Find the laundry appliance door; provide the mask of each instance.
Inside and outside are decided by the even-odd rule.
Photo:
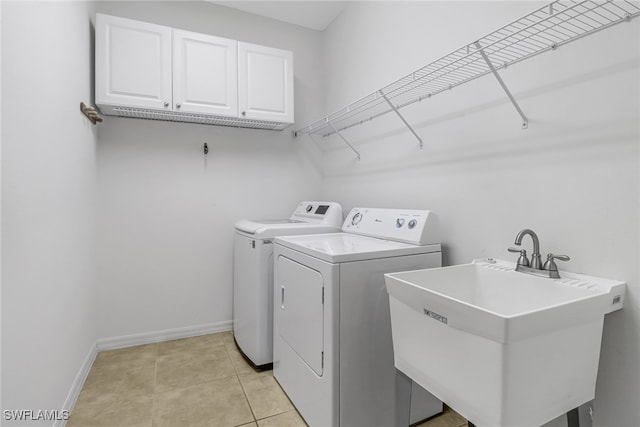
[[[339,285],[338,266],[302,253],[297,250],[280,245],[277,238],[274,250],[274,322],[273,375],[309,426],[338,426],[338,348],[337,343],[338,331]]]
[[[323,375],[323,360],[324,288],[323,277],[318,271],[285,257],[278,259],[282,281],[279,285],[280,313],[279,333],[282,338],[319,377]]]

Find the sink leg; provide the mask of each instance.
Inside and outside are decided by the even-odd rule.
[[[567,427],[578,427],[580,426],[579,417],[579,408],[575,408],[568,412],[567,413]]]
[[[408,427],[410,424],[410,414],[411,392],[411,386],[412,380],[402,372],[396,369],[395,384],[396,413],[395,418],[396,426],[401,427]]]

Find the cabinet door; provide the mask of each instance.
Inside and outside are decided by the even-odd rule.
[[[237,117],[238,113],[237,94],[237,41],[175,29],[173,29],[173,107],[175,111]]]
[[[294,123],[294,97],[293,52],[251,44],[238,41],[238,94],[240,117],[242,118]]]
[[[160,110],[171,110],[171,28],[107,15],[96,14],[96,103],[100,104],[139,107]]]

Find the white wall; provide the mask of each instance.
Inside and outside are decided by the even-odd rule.
[[[244,218],[288,217],[300,200],[319,198],[321,186],[319,170],[304,154],[305,147],[293,142],[291,129],[280,132],[240,129],[107,117],[98,134],[99,336],[109,338],[197,326],[230,328],[232,315],[232,243],[234,221]],[[321,114],[322,104],[310,101],[322,99],[321,35],[317,32],[202,2],[103,2],[96,8],[100,12],[294,51],[296,120],[304,121]],[[201,149],[205,141],[211,150],[205,158]]]
[[[607,317],[594,408],[594,426],[629,427],[637,425],[640,418],[640,373],[639,202],[640,20],[636,19],[507,69],[502,76],[530,118],[529,130],[520,130],[520,119],[492,75],[402,110],[426,143],[421,152],[414,137],[394,115],[343,132],[361,153],[361,161],[334,136],[318,141],[324,155],[324,197],[341,202],[346,210],[354,206],[429,208],[440,214],[446,265],[465,263],[477,257],[490,256],[513,259],[507,251],[519,229],[532,228],[539,234],[543,253],[569,254],[573,259],[560,268],[628,281],[626,309]],[[325,58],[327,62],[326,111],[332,111],[371,92],[429,62],[480,37],[541,5],[533,2],[353,2],[325,32]]]
[[[60,410],[81,366],[96,339],[94,256],[94,197],[96,189],[95,129],[79,110],[80,101],[91,102],[91,61],[92,41],[86,3],[79,2],[59,3],[3,2],[2,9],[2,284],[2,409]]]

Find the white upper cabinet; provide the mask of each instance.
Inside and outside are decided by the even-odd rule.
[[[96,18],[96,104],[123,105],[161,110],[169,109],[172,96],[171,51],[171,28],[137,21],[98,14]]]
[[[293,52],[242,42],[238,42],[238,98],[240,114],[242,118],[294,123],[294,103],[293,88],[294,84],[293,69]]]
[[[96,103],[105,114],[130,117],[265,129],[282,130],[294,122],[293,101],[293,54],[290,52],[123,18],[96,14]]]
[[[173,29],[173,106],[176,111],[234,117],[238,117],[237,86],[237,41],[181,30]]]

